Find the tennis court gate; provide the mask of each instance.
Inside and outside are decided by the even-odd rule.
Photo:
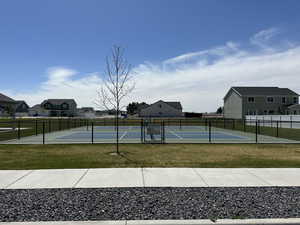
[[[161,144],[165,143],[165,126],[164,121],[154,121],[145,119],[141,121],[141,143],[148,143],[153,144],[158,143],[156,144]]]

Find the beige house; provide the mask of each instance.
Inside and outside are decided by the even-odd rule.
[[[156,102],[152,104],[147,107],[140,110],[139,115],[141,117],[181,117],[183,116],[182,107],[180,102],[172,102],[159,100],[159,101]]]

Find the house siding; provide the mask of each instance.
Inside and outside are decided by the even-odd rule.
[[[162,101],[159,101],[140,111],[140,116],[143,117],[182,117],[182,110],[176,109],[170,106],[166,103]]]
[[[242,99],[238,94],[231,90],[227,97],[224,101],[224,117],[227,118],[237,119],[241,119],[243,115],[242,100]]]

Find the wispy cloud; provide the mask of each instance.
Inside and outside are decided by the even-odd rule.
[[[280,30],[277,28],[273,27],[273,28],[266,29],[259,32],[252,37],[250,38],[250,42],[254,45],[266,50],[270,50],[274,49],[270,46],[270,40],[279,34],[280,34]]]
[[[297,92],[300,92],[299,84],[300,82],[300,46],[293,44],[278,48],[276,43],[272,44],[268,44],[268,51],[265,51],[266,46],[258,44],[258,40],[265,43],[278,33],[276,29],[272,28],[258,33],[251,37],[248,44],[238,44],[233,42],[229,42],[221,46],[197,52],[188,53],[169,59],[157,64],[145,63],[139,65],[134,68],[136,74],[136,90],[124,101],[127,103],[131,101],[145,101],[150,103],[160,99],[167,100],[177,100],[182,102],[185,111],[215,111],[217,107],[223,104],[223,98],[228,89],[232,86],[244,85],[251,86],[278,86],[290,88]],[[87,74],[81,74],[74,70],[62,67],[58,67],[47,70],[47,80],[42,84],[40,89],[25,93],[18,93],[11,92],[12,97],[19,99],[24,99],[31,104],[35,104],[39,103],[46,98],[75,98],[80,106],[94,106],[93,102],[97,96],[96,92],[99,88],[101,84],[101,74],[97,73]],[[252,49],[248,48],[255,43],[258,48]]]

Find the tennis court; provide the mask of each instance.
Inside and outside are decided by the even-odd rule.
[[[119,142],[122,143],[254,143],[258,142],[263,143],[290,143],[295,141],[263,135],[256,135],[252,133],[214,127],[191,125],[193,126],[162,126],[157,124],[154,130],[150,130],[148,126],[119,126]],[[24,137],[18,140],[16,139],[1,143],[22,144],[39,144],[43,143],[48,144],[77,143],[115,143],[117,135],[116,126],[96,126],[83,126],[71,129],[59,131],[43,134]]]

